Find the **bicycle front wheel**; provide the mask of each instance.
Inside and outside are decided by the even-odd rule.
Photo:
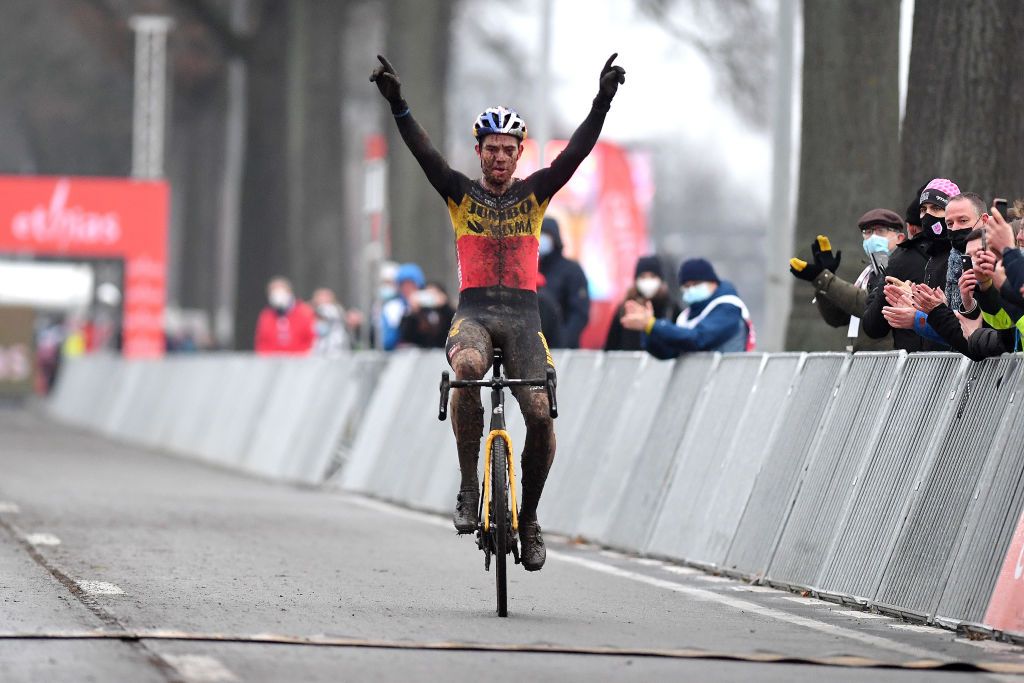
[[[490,456],[491,466],[491,504],[492,508],[491,523],[491,533],[494,540],[496,593],[497,597],[497,612],[499,617],[507,617],[507,586],[506,561],[508,552],[509,526],[507,459],[507,445],[505,439],[500,436],[492,440]]]

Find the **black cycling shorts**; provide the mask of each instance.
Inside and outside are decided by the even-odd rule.
[[[542,332],[536,293],[528,290],[500,287],[469,288],[461,292],[459,306],[450,328],[446,344],[446,353],[450,366],[456,353],[467,348],[476,349],[489,365],[492,358],[493,348],[498,345],[503,351],[503,361],[507,377],[518,379],[545,379],[546,367],[554,365],[546,340]],[[544,386],[530,388],[537,391],[545,391]]]

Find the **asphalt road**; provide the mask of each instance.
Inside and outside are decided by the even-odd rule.
[[[1024,650],[1002,643],[967,641],[947,632],[708,575],[688,568],[614,554],[550,537],[548,566],[538,574],[510,571],[510,618],[498,619],[493,612],[493,583],[470,539],[456,537],[447,520],[328,490],[293,487],[255,479],[68,429],[29,411],[0,410],[0,681],[204,681],[581,680],[818,681],[1024,681],[1024,675],[835,666],[838,657],[903,666],[920,659],[1024,665]],[[752,661],[770,654],[789,658],[778,662]]]

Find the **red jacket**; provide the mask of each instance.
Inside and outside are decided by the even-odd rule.
[[[254,346],[256,354],[294,354],[301,355],[309,353],[312,348],[315,337],[315,316],[311,307],[303,301],[297,301],[284,315],[280,314],[270,307],[263,308],[257,322]]]

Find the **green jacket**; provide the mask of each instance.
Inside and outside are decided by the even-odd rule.
[[[849,327],[851,317],[860,317],[866,308],[869,289],[859,287],[836,276],[830,270],[823,270],[813,283],[815,288],[815,302],[824,321],[832,327]],[[852,351],[892,351],[894,347],[891,331],[883,337],[876,339],[869,337],[864,331],[862,326],[858,325],[857,337],[852,341]]]

